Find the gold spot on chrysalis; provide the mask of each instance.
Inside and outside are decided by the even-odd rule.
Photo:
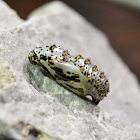
[[[95,84],[98,84],[98,81],[95,81]]]
[[[83,70],[84,69],[83,65],[81,68],[80,66],[80,70]]]
[[[88,61],[86,59],[84,63],[87,64],[88,64]]]
[[[88,78],[91,78],[92,76],[92,74],[90,74],[89,73]]]

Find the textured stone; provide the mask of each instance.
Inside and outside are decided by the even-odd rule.
[[[138,83],[135,77],[110,46],[108,40],[104,34],[89,23],[80,15],[60,1],[56,1],[48,4],[44,9],[50,12],[41,12],[42,8],[37,10],[39,11],[31,15],[27,21],[22,21],[22,24],[18,27],[16,23],[10,28],[0,30],[0,59],[1,65],[0,74],[5,76],[4,82],[7,83],[2,86],[5,88],[0,90],[0,134],[10,138],[21,139],[27,139],[31,140],[36,139],[59,139],[70,140],[68,139],[77,140],[100,140],[121,139],[136,140],[140,139],[140,120],[138,119],[140,114],[139,107],[140,107],[139,100],[140,100],[139,93],[140,92]],[[85,57],[90,57],[92,63],[97,64],[101,70],[104,70],[110,81],[111,87],[111,93],[97,106],[90,101],[92,100],[85,98],[81,98],[60,86],[54,81],[44,75],[38,67],[30,64],[28,60],[28,55],[30,51],[36,47],[52,44],[56,43],[69,50],[71,54],[76,55],[80,53]],[[0,1],[2,3],[6,6],[4,2]],[[7,12],[11,12],[10,8]],[[8,83],[9,86],[4,86]]]
[[[16,12],[17,11],[12,10],[3,0],[0,0],[0,30],[7,29],[14,27],[23,23],[23,20],[19,18],[19,17]]]
[[[13,86],[17,81],[16,75],[15,75],[13,70],[10,68],[8,63],[4,62],[0,62],[0,89],[4,90],[5,89],[10,86]]]

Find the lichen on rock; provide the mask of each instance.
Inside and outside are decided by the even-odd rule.
[[[2,90],[6,89],[11,86],[15,85],[17,81],[17,78],[14,72],[14,71],[7,62],[0,62],[0,90]]]

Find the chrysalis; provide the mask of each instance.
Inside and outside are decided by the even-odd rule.
[[[69,90],[81,96],[85,96],[88,95],[92,96],[93,102],[97,105],[103,98],[107,96],[108,92],[110,92],[109,87],[110,85],[103,72],[98,69],[97,65],[93,65],[90,61],[90,58],[86,59],[81,56],[81,54],[75,57],[76,56],[71,56],[68,52],[68,50],[65,50],[59,46],[56,46],[55,44],[51,46],[37,47],[32,51],[30,53],[28,57],[30,62],[35,65],[38,65],[42,67],[46,73],[48,75],[53,79],[59,84],[63,86]]]

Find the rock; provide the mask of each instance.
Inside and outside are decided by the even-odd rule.
[[[4,1],[0,0],[0,21],[1,19],[0,26],[0,30],[7,29],[8,29],[18,26],[16,25],[21,25],[23,22],[23,20],[19,18],[19,17],[16,12],[17,11],[15,11],[8,6]]]
[[[15,73],[14,75],[14,71],[10,68],[8,63],[4,62],[0,62],[0,71],[1,69],[0,74],[1,78],[0,79],[0,89],[4,90],[5,89],[6,89],[10,86],[12,86],[16,83],[17,79]]]
[[[112,139],[118,139],[122,140],[126,139],[131,140],[131,139],[136,140],[140,139],[140,130],[139,126],[140,122],[139,117],[140,113],[139,108],[140,107],[139,100],[139,91],[140,93],[138,82],[135,77],[110,46],[107,38],[102,32],[89,23],[80,15],[60,1],[54,1],[44,6],[42,13],[42,8],[31,15],[27,21],[22,21],[21,25],[14,23],[13,26],[7,25],[8,29],[5,29],[4,24],[0,26],[3,30],[0,30],[0,105],[0,137],[19,139],[27,139],[31,140],[36,139],[40,140],[45,139],[54,140],[52,139],[77,140],[96,140],[101,139],[105,140]],[[37,46],[42,46],[51,44],[55,43],[69,50],[71,54],[76,55],[80,53],[85,57],[90,57],[93,64],[98,64],[99,68],[105,72],[110,81],[111,87],[111,93],[97,106],[89,100],[85,98],[81,98],[60,86],[54,81],[44,75],[38,67],[29,63],[28,58],[28,53]],[[6,13],[11,13],[14,11],[9,8]],[[8,7],[2,0],[0,3],[4,5],[8,8]],[[7,19],[10,23],[13,19],[12,17]],[[19,21],[22,20],[15,15]]]

